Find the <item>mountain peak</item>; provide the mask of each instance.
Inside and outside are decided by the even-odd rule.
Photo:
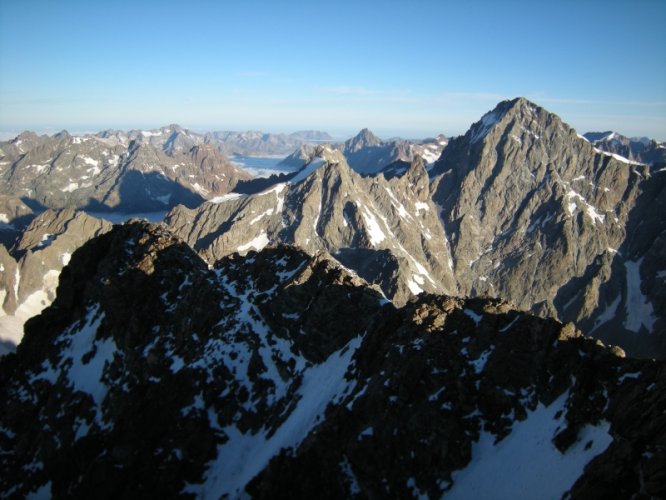
[[[363,128],[357,135],[350,139],[345,142],[345,152],[354,152],[364,147],[374,147],[382,145],[383,141],[378,137],[371,132],[368,128]]]
[[[523,97],[518,97],[513,99],[500,102],[494,109],[488,112],[477,122],[473,124],[468,132],[470,143],[475,143],[481,140],[499,123],[503,121],[508,117],[513,121],[518,120],[527,126],[544,114],[551,115],[550,113],[534,103]]]

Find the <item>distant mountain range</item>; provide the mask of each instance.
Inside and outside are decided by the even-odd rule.
[[[366,128],[361,130],[357,135],[342,143],[331,144],[332,148],[341,151],[350,167],[359,173],[365,175],[373,175],[381,172],[385,174],[395,171],[404,173],[412,160],[418,156],[427,164],[432,164],[438,159],[449,140],[443,135],[419,141],[412,141],[400,139],[394,139],[383,141]],[[312,158],[317,145],[303,145],[282,161],[283,165],[296,168],[302,167]]]
[[[662,143],[644,137],[640,138],[628,138],[615,132],[607,131],[609,132],[592,132],[584,134],[584,137],[592,143],[596,148],[609,153],[619,155],[630,160],[661,167],[666,167],[666,145]]]
[[[301,168],[319,142],[330,142],[331,137],[325,132],[303,131],[286,134],[273,134],[258,132],[217,132],[198,134],[174,124],[154,130],[135,130],[127,132],[112,130],[84,136],[73,136],[64,131],[52,136],[39,136],[31,132],[24,132],[11,141],[0,142],[0,196],[4,196],[1,224],[23,226],[15,218],[25,214],[25,206],[37,213],[46,209],[76,208],[89,211],[135,213],[165,210],[181,205],[193,208],[208,200],[214,200],[234,191],[248,192],[266,184],[263,180],[245,185],[253,176],[231,161],[228,155],[242,154],[269,155],[292,153],[283,163],[291,169]],[[438,157],[447,141],[443,136],[421,142],[369,140],[371,133],[366,130],[340,146],[359,172],[375,172],[394,162],[410,161],[416,154],[431,162]]]
[[[213,146],[201,143],[192,144],[197,137],[179,128],[149,132],[134,132],[126,133],[107,131],[93,136],[75,137],[63,132],[52,137],[40,136],[27,132],[10,141],[0,143],[0,193],[20,198],[34,210],[72,208],[105,211],[136,212],[167,209],[181,203],[187,206],[196,206],[205,200],[228,193],[242,180],[249,180],[251,176],[233,164]]]

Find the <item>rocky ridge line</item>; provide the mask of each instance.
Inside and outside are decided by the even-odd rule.
[[[619,494],[663,495],[665,455],[662,443],[666,437],[664,363],[624,358],[622,352],[581,336],[573,326],[524,314],[499,301],[423,295],[399,310],[324,253],[311,257],[289,246],[225,257],[210,268],[183,241],[164,228],[137,221],[114,229],[82,245],[62,272],[56,301],[29,323],[17,353],[0,359],[0,458],[4,472],[0,484],[4,496],[24,496],[30,491],[57,496],[193,495],[212,496],[231,495],[310,497],[315,488],[332,496],[456,495],[456,485],[465,485],[464,470],[474,471],[485,456],[479,447],[512,442],[512,436],[537,423],[546,430],[540,452],[580,462],[569,476],[556,468],[548,470],[549,486],[559,497],[569,489],[573,498]],[[527,475],[512,477],[512,481],[528,480],[534,455],[517,456]]]

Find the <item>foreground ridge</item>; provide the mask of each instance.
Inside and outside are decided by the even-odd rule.
[[[311,256],[294,247],[278,246],[222,258],[210,267],[184,242],[163,227],[135,221],[92,239],[75,252],[62,272],[54,304],[26,324],[26,335],[16,352],[0,360],[0,486],[3,497],[23,497],[31,492],[54,496],[118,496],[192,494],[208,498],[239,495],[307,497],[324,490],[328,496],[457,495],[472,482],[482,488],[484,465],[500,452],[536,436],[542,440],[530,453],[512,455],[526,473],[493,485],[495,493],[515,494],[516,485],[537,496],[561,496],[568,491],[576,498],[664,494],[666,462],[665,363],[624,358],[622,352],[580,335],[573,325],[531,316],[499,301],[423,294],[399,309],[324,252]]]

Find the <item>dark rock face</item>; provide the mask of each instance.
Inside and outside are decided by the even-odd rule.
[[[324,252],[311,257],[297,249],[283,246],[222,258],[210,268],[186,243],[162,227],[136,221],[116,228],[82,245],[61,274],[57,297],[52,305],[26,325],[26,335],[17,352],[0,359],[0,490],[4,497],[23,497],[31,491],[56,497],[199,496],[307,497],[440,495],[466,483],[460,470],[474,470],[483,459],[479,443],[516,439],[525,425],[542,420],[549,432],[541,450],[581,461],[573,476],[560,477],[554,469],[559,496],[570,490],[575,498],[599,497],[607,493],[664,495],[666,425],[664,362],[631,360],[577,333],[575,327],[517,312],[505,303],[487,299],[462,299],[424,294],[399,310]]]
[[[0,245],[4,246],[7,250],[11,249],[16,239],[27,226],[34,217],[32,209],[25,204],[20,198],[14,196],[0,195]]]
[[[2,491],[9,492],[29,461],[42,463],[30,481],[63,473],[64,482],[53,478],[52,492],[57,495],[92,492],[103,478],[118,480],[118,485],[107,492],[111,498],[133,491],[178,493],[187,483],[201,482],[205,464],[216,456],[216,447],[230,439],[220,430],[240,420],[241,432],[257,431],[267,424],[262,418],[270,413],[277,427],[300,385],[305,365],[319,362],[347,343],[348,339],[359,335],[381,305],[380,296],[328,262],[286,248],[255,257],[258,265],[252,269],[250,257],[244,261],[224,260],[212,271],[186,244],[160,228],[139,223],[121,227],[88,243],[75,253],[72,264],[62,271],[57,301],[42,315],[29,321],[18,354],[8,356],[2,378],[7,394],[26,384],[32,388],[29,396],[2,408],[3,424],[22,437],[5,449],[25,449],[28,454],[6,463],[9,472]],[[330,287],[341,287],[350,300],[345,306],[329,300]],[[303,329],[313,333],[311,340],[294,339],[293,346],[285,338],[300,336]],[[216,400],[214,414],[199,406]],[[278,286],[287,288],[275,301],[272,294]],[[53,348],[45,359],[39,351],[49,344]],[[175,470],[188,461],[194,464],[178,474]],[[45,434],[33,435],[29,430],[43,426]],[[34,407],[33,402],[40,394],[48,399]],[[60,417],[49,414],[57,405]],[[287,324],[288,330],[270,326]]]
[[[450,490],[454,495],[471,496],[456,488],[456,470],[474,466],[474,444],[485,432],[495,442],[510,441],[511,432],[535,417],[537,406],[561,408],[550,423],[554,429],[549,436],[558,453],[575,455],[575,450],[594,447],[594,441],[581,442],[591,429],[610,424],[611,444],[595,458],[571,489],[573,498],[590,498],[615,493],[627,498],[640,489],[642,470],[650,470],[650,494],[659,495],[664,493],[663,473],[658,471],[666,457],[653,455],[666,435],[663,414],[656,425],[641,417],[634,421],[625,412],[625,404],[655,406],[651,415],[658,415],[657,406],[663,405],[663,385],[656,381],[664,375],[664,364],[651,365],[644,385],[629,385],[628,379],[639,379],[636,362],[625,360],[580,335],[573,328],[516,313],[505,305],[484,301],[466,302],[430,297],[408,305],[374,332],[382,339],[367,337],[356,355],[354,376],[358,381],[357,390],[339,405],[328,408],[325,422],[295,450],[285,450],[247,487],[253,497],[270,497],[277,491],[304,498],[319,490],[330,492],[331,498],[360,493],[362,497],[413,496],[418,493],[437,498]],[[624,431],[633,436],[645,424],[656,434],[648,439],[650,452],[638,445],[623,442]],[[493,493],[502,498],[507,486],[496,482]],[[507,482],[525,480],[519,472],[513,470]],[[548,442],[533,453],[548,453]],[[537,496],[548,490],[536,489],[526,493]]]

